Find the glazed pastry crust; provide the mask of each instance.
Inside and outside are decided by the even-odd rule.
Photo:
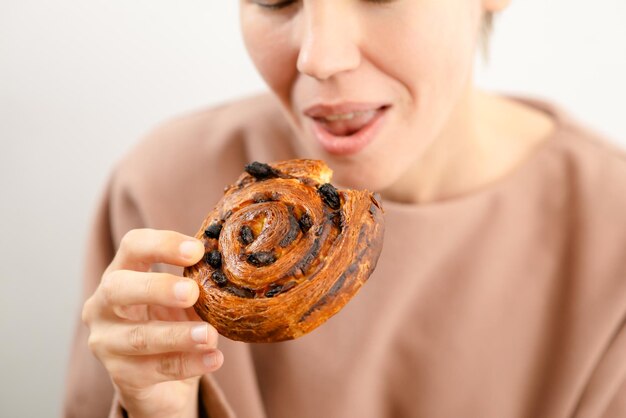
[[[184,275],[198,281],[201,295],[194,307],[200,317],[215,326],[219,333],[230,339],[248,342],[274,342],[298,338],[322,324],[346,305],[373,272],[382,248],[384,231],[383,212],[378,199],[369,191],[337,190],[329,184],[333,172],[320,160],[290,160],[267,165],[258,163],[247,166],[247,172],[241,175],[235,184],[226,188],[224,196],[206,218],[196,236],[205,243],[206,258],[196,265],[185,269]]]

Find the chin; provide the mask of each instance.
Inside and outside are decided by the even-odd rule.
[[[307,141],[300,142],[300,155],[304,158],[324,160],[333,171],[331,182],[340,188],[365,189],[374,192],[379,192],[390,187],[402,177],[404,161],[399,161],[396,155],[387,148],[379,149],[369,148],[357,154],[346,156],[334,155],[312,145],[314,139],[301,134],[300,138],[307,138]]]

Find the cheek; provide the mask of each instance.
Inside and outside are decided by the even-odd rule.
[[[293,83],[297,75],[296,65],[297,59],[297,50],[289,43],[290,35],[290,29],[287,24],[277,28],[272,25],[261,23],[252,16],[248,17],[244,15],[242,19],[242,33],[244,42],[250,57],[258,72],[270,88],[279,98],[283,103],[287,103],[290,92],[290,87]]]
[[[467,1],[463,7],[455,1],[455,7],[451,6],[447,0],[423,1],[419,6],[407,7],[401,15],[393,14],[388,21],[380,19],[371,24],[372,30],[367,38],[369,46],[363,49],[371,52],[370,58],[372,62],[380,71],[401,84],[412,101],[425,94],[433,94],[432,100],[443,93],[458,89],[460,85],[465,83],[473,65],[476,37],[476,29],[479,18],[479,11],[472,2]],[[393,32],[384,29],[393,26]]]

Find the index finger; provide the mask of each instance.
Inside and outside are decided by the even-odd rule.
[[[170,231],[150,229],[135,229],[126,233],[120,242],[120,246],[112,262],[107,270],[123,270],[148,271],[153,263],[164,263],[183,267],[192,265],[200,261],[204,254],[204,245],[200,240],[174,231]]]

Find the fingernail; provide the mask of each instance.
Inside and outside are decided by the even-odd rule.
[[[201,250],[199,241],[188,240],[181,243],[179,247],[180,254],[187,259],[192,259],[196,258],[199,254]]]
[[[223,359],[223,355],[222,355],[221,351],[218,350],[213,352],[205,354],[202,359],[204,364],[209,368],[212,369],[218,368]]]
[[[191,333],[192,340],[199,343],[206,343],[208,339],[208,326],[205,324],[201,324],[193,327]]]
[[[174,285],[174,291],[176,298],[182,301],[186,301],[189,297],[192,289],[192,283],[189,281],[180,281]]]

